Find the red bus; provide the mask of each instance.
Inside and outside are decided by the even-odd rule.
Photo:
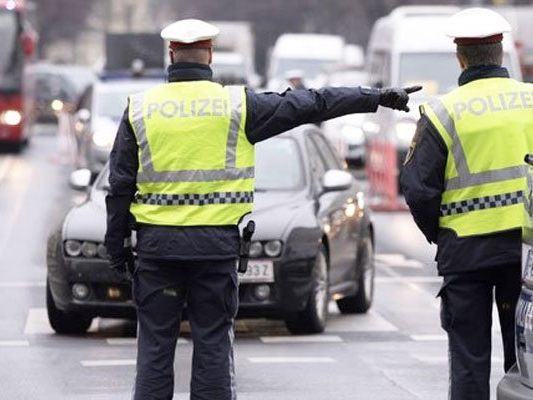
[[[36,35],[29,27],[25,15],[25,5],[23,0],[0,0],[0,122],[0,142],[11,143],[19,149],[29,140],[29,128],[25,116],[25,108],[23,92],[23,72],[25,64],[34,52],[36,41]]]

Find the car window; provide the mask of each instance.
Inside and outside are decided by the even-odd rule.
[[[344,169],[343,165],[340,159],[335,151],[333,150],[329,141],[321,135],[317,134],[314,134],[310,136],[312,140],[316,145],[319,150],[320,148],[320,153],[326,165],[326,170],[335,169]]]
[[[321,187],[321,180],[327,169],[327,167],[323,159],[320,155],[320,152],[316,144],[310,137],[306,137],[306,145],[308,153],[313,179],[318,186]]]

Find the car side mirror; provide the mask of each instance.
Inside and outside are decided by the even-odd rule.
[[[322,194],[329,192],[338,191],[343,191],[348,189],[352,186],[353,182],[353,176],[348,172],[341,170],[332,169],[326,172],[322,179]]]
[[[76,114],[76,121],[81,123],[85,125],[85,124],[89,123],[89,122],[91,118],[91,112],[88,110],[84,108],[85,109],[80,109]]]
[[[86,190],[90,186],[92,175],[91,170],[84,168],[83,169],[79,169],[72,172],[69,179],[69,185],[72,189],[80,191]]]

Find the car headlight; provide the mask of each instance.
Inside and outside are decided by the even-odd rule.
[[[67,240],[64,246],[66,254],[71,257],[77,257],[81,255],[81,242],[74,240]]]
[[[250,249],[249,256],[254,258],[259,257],[261,256],[263,251],[263,247],[261,243],[259,242],[252,242],[250,246]]]
[[[0,123],[10,126],[16,126],[20,124],[22,120],[22,115],[19,111],[15,110],[6,110],[0,113]]]
[[[341,128],[341,132],[343,136],[345,141],[349,144],[354,145],[360,145],[364,144],[365,137],[362,128],[356,126],[350,125],[345,125]]]
[[[64,102],[58,99],[54,99],[51,103],[51,107],[53,111],[58,112],[62,111],[64,107]]]
[[[92,258],[96,257],[97,253],[97,246],[95,243],[89,242],[83,242],[81,246],[81,252],[83,256],[88,258]]]
[[[400,143],[407,145],[410,145],[416,130],[416,123],[413,121],[401,121],[396,124],[396,135]]]
[[[103,244],[99,244],[97,248],[97,253],[100,258],[104,258],[104,259],[108,257],[107,249],[106,248]]]
[[[103,131],[97,130],[99,131],[94,132],[92,139],[93,143],[98,147],[103,148],[111,148],[115,139],[115,134],[117,134],[113,131]]]
[[[280,255],[281,254],[282,246],[282,242],[278,240],[271,240],[273,241],[268,241],[264,246],[264,250],[265,254],[269,257],[276,257]]]

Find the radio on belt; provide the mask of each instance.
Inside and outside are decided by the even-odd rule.
[[[250,220],[247,224],[243,231],[240,244],[238,271],[240,273],[246,273],[248,265],[250,248],[252,235],[254,234],[255,230],[255,221]]]

